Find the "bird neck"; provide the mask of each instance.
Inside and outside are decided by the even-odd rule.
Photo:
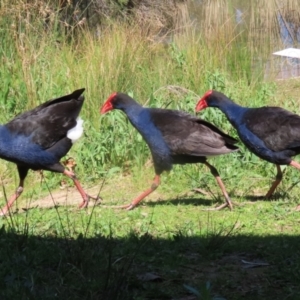
[[[143,132],[148,131],[147,128],[149,124],[151,117],[150,119],[150,115],[147,109],[139,105],[135,106],[133,106],[127,107],[124,111],[128,118],[132,124],[138,131]]]
[[[136,118],[144,109],[141,105],[135,102],[132,103],[122,108],[121,108],[128,117],[130,120]]]
[[[168,156],[170,152],[169,148],[166,143],[162,135],[161,131],[157,128],[153,122],[151,115],[151,109],[147,108],[144,108],[141,106],[133,108],[135,110],[126,109],[127,116],[131,123],[138,131],[142,136],[150,148],[152,153],[159,149],[160,153]]]
[[[228,99],[221,101],[214,107],[218,107],[226,116],[233,126],[240,124],[242,120],[243,116],[247,109],[248,108],[239,105]]]

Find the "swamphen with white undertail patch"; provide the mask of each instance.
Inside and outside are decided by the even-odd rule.
[[[160,176],[162,172],[171,170],[173,164],[202,163],[206,165],[216,179],[227,202],[216,209],[220,209],[227,206],[232,210],[232,204],[224,185],[216,169],[206,161],[206,156],[210,156],[230,153],[239,149],[234,144],[238,141],[224,133],[212,124],[181,111],[165,109],[149,108],[144,108],[133,99],[127,95],[122,93],[113,93],[107,100],[99,111],[103,114],[111,110],[116,109],[122,110],[127,116],[131,123],[139,132],[150,148],[154,164],[155,172],[155,177],[152,186],[136,198],[129,204],[120,207],[130,210],[134,208],[138,203],[157,188],[160,183]]]
[[[222,93],[212,90],[206,92],[196,105],[196,112],[208,107],[214,107],[218,108],[225,114],[227,118],[237,131],[239,136],[248,149],[259,157],[277,165],[277,173],[276,178],[266,195],[267,198],[271,197],[274,191],[282,179],[282,173],[280,165],[290,165],[300,170],[300,164],[292,160],[292,157],[300,153],[300,116],[284,109],[279,107],[270,107],[250,108],[239,106]],[[300,204],[296,209],[300,211]]]
[[[5,125],[0,125],[0,157],[6,160],[13,162],[17,165],[20,180],[19,185],[15,193],[1,210],[0,215],[6,215],[14,202],[22,193],[25,179],[29,169],[38,170],[45,170],[62,173],[72,179],[83,200],[79,207],[86,207],[90,198],[95,198],[88,195],[84,191],[74,173],[65,169],[59,161],[72,148],[72,143],[79,139],[83,132],[82,119],[78,118],[80,112],[84,101],[83,93],[85,89],[79,89],[68,95],[52,100],[50,100],[31,110],[19,115]]]

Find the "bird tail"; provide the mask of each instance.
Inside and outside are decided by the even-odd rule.
[[[76,126],[70,129],[67,133],[67,137],[74,143],[82,136],[83,132],[83,128],[82,123],[83,125],[83,121],[79,116],[76,120]]]

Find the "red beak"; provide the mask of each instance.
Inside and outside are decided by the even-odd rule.
[[[196,111],[197,112],[202,110],[206,108],[207,107],[208,107],[206,100],[205,101],[204,97],[200,99],[197,104],[195,109]]]
[[[100,114],[104,114],[111,110],[115,109],[114,108],[111,102],[113,99],[117,94],[118,93],[113,93],[113,95],[112,93],[103,105],[101,109],[100,110]]]
[[[195,108],[196,113],[197,112],[202,110],[208,107],[207,100],[207,99],[213,92],[213,90],[208,90],[198,102]]]

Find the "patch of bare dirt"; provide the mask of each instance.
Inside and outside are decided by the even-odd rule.
[[[82,198],[77,189],[72,187],[68,187],[61,190],[56,191],[52,193],[51,194],[41,198],[33,201],[29,204],[29,208],[37,207],[42,208],[48,208],[56,206],[66,206],[64,205],[73,206],[77,206],[82,202]],[[99,186],[95,186],[93,187],[85,190],[89,195],[93,196],[97,196],[99,192]],[[94,200],[89,200],[92,201]]]
[[[120,174],[119,176],[115,176],[111,179],[107,179],[104,183],[101,179],[99,183],[91,187],[82,186],[89,195],[94,197],[98,195],[104,200],[97,201],[97,205],[104,205],[110,206],[130,203],[133,198],[143,191],[151,186],[152,180],[152,174],[136,182],[130,175],[126,176]],[[71,182],[63,178],[64,184],[61,184],[61,188],[56,190],[51,190],[51,193],[47,193],[47,195],[34,200],[29,201],[28,199],[24,199],[24,194],[18,202],[18,206],[25,209],[36,208],[50,208],[56,206],[71,206],[78,207],[82,200],[81,196],[77,189],[73,186]],[[167,196],[160,193],[160,191],[155,191],[142,202],[156,201]],[[90,206],[94,204],[94,200],[90,199]]]

